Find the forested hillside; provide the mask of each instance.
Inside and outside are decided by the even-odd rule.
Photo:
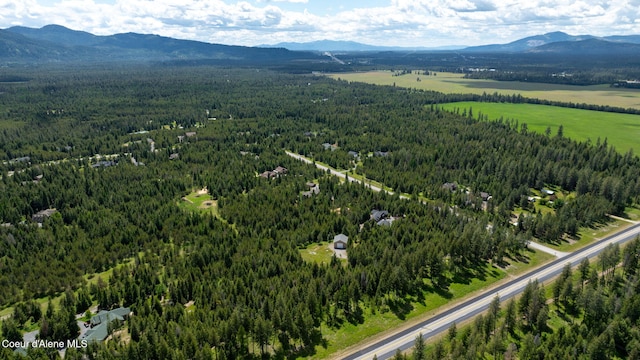
[[[103,309],[130,307],[134,313],[110,341],[67,351],[66,358],[81,359],[83,352],[105,359],[219,359],[310,356],[324,343],[322,329],[362,323],[367,312],[391,311],[401,317],[406,307],[430,291],[447,294],[450,283],[479,275],[488,264],[501,265],[505,259],[520,258],[532,236],[551,242],[577,235],[577,228],[607,221],[606,214],[619,213],[640,195],[640,159],[619,154],[605,145],[579,144],[563,137],[530,133],[523,124],[477,122],[471,114],[451,114],[433,105],[446,99],[446,95],[334,81],[320,76],[294,76],[260,70],[237,70],[203,67],[121,68],[69,70],[58,68],[23,71],[3,69],[3,76],[22,80],[0,84],[0,306],[22,310],[3,321],[2,337],[17,340],[26,329],[38,328],[43,338],[55,340],[73,339],[79,334],[71,315],[88,310],[92,303]],[[286,155],[285,149],[364,175],[396,190],[395,194],[376,193],[361,185],[346,183]],[[310,244],[329,241],[341,233],[349,237],[347,262],[334,259],[326,264],[303,262],[299,249]],[[545,214],[526,201],[530,194],[549,186],[567,195]],[[183,197],[204,188],[212,209],[185,209]],[[39,314],[31,299],[65,294],[62,301]],[[396,219],[389,228],[369,220],[373,209],[384,209]],[[311,196],[303,195],[310,181],[318,184],[320,192]],[[513,209],[521,209],[518,226],[511,225]],[[108,282],[89,276],[110,270]],[[259,176],[279,167],[287,169],[276,176]],[[13,356],[12,349],[1,349],[3,359]],[[35,359],[46,349],[28,350]],[[442,187],[444,183],[457,183],[456,189]],[[407,192],[412,199],[400,198],[399,192]],[[50,216],[38,213],[52,208]]]

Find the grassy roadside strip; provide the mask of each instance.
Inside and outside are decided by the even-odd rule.
[[[578,234],[580,239],[576,241],[563,241],[559,244],[555,244],[540,242],[540,244],[562,252],[573,252],[594,242],[600,239],[608,236],[612,234],[623,230],[634,225],[633,223],[624,220],[612,219],[612,221],[606,224],[601,224],[594,228],[581,228]]]
[[[366,340],[359,344],[350,347],[335,354],[330,358],[335,359],[343,358],[346,355],[354,352],[378,341],[385,337],[403,330],[410,327],[418,322],[418,320],[413,320],[403,324],[395,329],[391,329]],[[536,264],[533,260],[518,269],[518,271],[511,272],[511,265],[507,269],[509,274],[514,277],[516,273],[522,273],[530,270],[545,262],[552,260],[552,256],[542,253],[550,259]],[[552,285],[555,279],[551,279],[543,282],[543,286],[547,299],[552,299]],[[438,309],[438,312],[442,312],[463,300],[477,294],[470,293],[465,297],[457,301],[446,303],[445,307]],[[601,231],[602,238],[620,231],[624,229],[615,229],[618,231]],[[589,260],[592,267],[597,267],[599,256]],[[549,325],[553,328],[555,319],[549,318]],[[473,320],[470,319],[458,325],[464,326]],[[490,285],[494,286],[504,281],[498,280]],[[432,313],[425,314],[423,319],[430,317]],[[427,341],[431,343],[435,342],[439,337]],[[578,275],[574,267],[573,274],[574,277]],[[518,295],[513,299],[517,301]],[[483,289],[474,289],[481,291],[485,289]]]
[[[506,270],[497,268],[490,264],[486,264],[484,268],[484,280],[477,278],[468,279],[468,284],[460,283],[451,283],[448,293],[424,293],[424,300],[411,302],[412,309],[402,320],[391,311],[383,313],[379,311],[373,312],[369,306],[364,309],[365,317],[364,323],[356,325],[347,323],[337,330],[322,326],[322,333],[328,344],[326,348],[317,347],[312,359],[339,359],[356,349],[363,347],[367,344],[374,343],[388,335],[410,327],[439,313],[446,310],[488,288],[496,285],[554,259],[552,255],[536,251],[527,252],[528,263],[518,262],[513,262]]]

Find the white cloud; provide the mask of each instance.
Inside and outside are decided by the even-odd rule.
[[[283,3],[300,3],[304,4],[308,3],[308,0],[263,0],[257,2],[263,2],[268,3],[272,2]]]
[[[262,0],[258,2],[218,0],[116,0],[111,4],[97,3],[92,0],[60,0],[52,6],[50,0],[46,5],[36,0],[0,0],[0,23],[10,26],[17,25],[39,27],[53,23],[102,35],[125,32],[153,33],[167,36],[231,44],[252,45],[285,41],[307,41],[323,39],[351,40],[383,45],[426,46],[454,44],[479,44],[511,41],[526,36],[552,31],[563,31],[574,34],[590,34],[599,35],[640,33],[640,0],[390,0],[386,6],[366,7],[347,6],[343,9],[336,9],[331,16],[315,14],[307,10],[295,10],[309,0]]]

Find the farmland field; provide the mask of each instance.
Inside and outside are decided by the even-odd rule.
[[[640,109],[640,90],[613,88],[606,84],[590,86],[577,86],[536,83],[508,82],[472,79],[464,79],[463,74],[455,73],[438,73],[434,76],[411,74],[399,76],[392,76],[392,71],[372,71],[366,72],[331,74],[332,78],[355,82],[361,82],[382,85],[394,85],[402,87],[436,91],[446,93],[466,93],[481,94],[485,92],[489,94],[497,93],[506,95],[519,94],[525,97],[564,102],[581,103],[600,105],[607,105],[615,107]]]
[[[495,120],[499,118],[517,120],[521,124],[526,122],[529,129],[543,134],[549,126],[553,137],[561,124],[563,127],[563,136],[579,141],[585,141],[590,139],[594,144],[599,137],[602,141],[606,138],[609,145],[613,145],[619,152],[624,153],[632,148],[635,154],[640,153],[640,145],[637,141],[640,137],[640,115],[613,113],[530,104],[486,103],[475,102],[460,102],[440,105],[442,108],[451,111],[458,109],[462,113],[464,109],[472,108],[475,118],[481,113],[488,116],[488,120]]]

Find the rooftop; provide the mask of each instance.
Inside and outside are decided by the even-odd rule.
[[[342,234],[335,235],[334,238],[333,242],[336,242],[341,241],[345,243],[349,242],[348,241],[348,236],[344,234],[340,233]]]
[[[119,307],[121,308],[114,309],[110,311],[101,311],[90,319],[91,329],[81,336],[79,340],[85,340],[89,342],[99,341],[103,341],[108,337],[109,323],[116,321],[123,322],[128,315],[132,312],[129,308]]]

